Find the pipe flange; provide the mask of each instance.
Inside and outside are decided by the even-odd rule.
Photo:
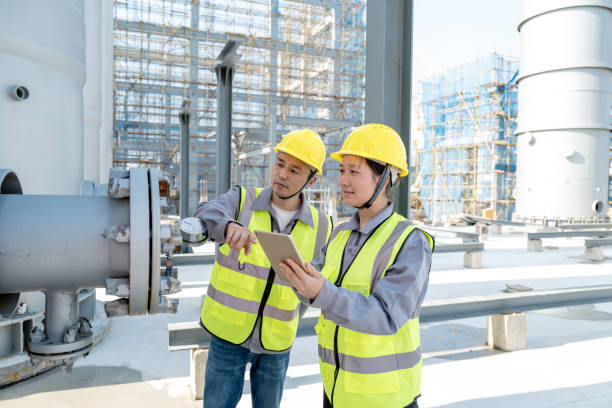
[[[86,334],[78,334],[76,339],[74,342],[66,343],[55,342],[50,340],[43,340],[39,342],[28,342],[28,352],[32,355],[49,360],[59,360],[71,357],[75,352],[79,355],[87,352],[93,344],[93,333],[88,333]]]
[[[131,168],[129,181],[130,195],[130,264],[129,315],[142,315],[147,313],[149,302],[150,252],[149,233],[150,229],[149,182],[147,168]]]
[[[65,353],[54,355],[49,355],[30,353],[29,354],[33,363],[45,361],[57,361],[62,360],[75,359],[79,357],[87,355],[93,347],[93,342],[92,344],[83,349],[79,350],[69,353]]]

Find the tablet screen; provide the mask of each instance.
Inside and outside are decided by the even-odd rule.
[[[270,262],[272,267],[279,279],[285,282],[289,282],[280,269],[280,265],[285,259],[290,258],[299,264],[304,268],[304,263],[291,236],[287,234],[278,233],[266,231],[256,230],[254,232],[258,240]]]

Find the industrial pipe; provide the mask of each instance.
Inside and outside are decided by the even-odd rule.
[[[44,328],[36,327],[28,337],[28,351],[32,357],[41,360],[64,360],[70,364],[76,358],[89,352],[93,342],[90,322],[78,316],[78,293],[80,289],[106,287],[107,293],[117,296],[117,300],[104,304],[109,316],[167,312],[175,312],[179,301],[162,296],[176,291],[180,283],[173,277],[160,277],[160,218],[158,170],[134,168],[129,170],[111,170],[107,196],[79,196],[21,195],[21,186],[15,173],[9,170],[0,170],[0,313],[7,318],[11,316],[19,300],[20,291],[45,291],[46,301]]]
[[[79,289],[93,287],[104,287],[106,278],[129,278],[130,246],[104,237],[103,232],[111,225],[129,225],[130,201],[103,196],[4,195],[0,195],[0,264],[0,292],[15,291],[39,291],[49,289]]]

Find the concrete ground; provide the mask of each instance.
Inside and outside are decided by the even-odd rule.
[[[421,407],[468,408],[503,407],[564,408],[612,408],[612,303],[545,310],[527,313],[527,350],[508,353],[487,349],[484,345],[486,334],[486,318],[474,318],[421,325],[424,363]],[[71,374],[56,369],[18,384],[0,390],[0,407],[39,407],[54,408],[126,406],[138,408],[175,407],[202,407],[202,401],[192,401],[189,386],[189,351],[168,352],[167,347],[167,323],[193,321],[199,317],[200,297],[206,291],[211,265],[180,267],[179,274],[183,290],[175,296],[180,298],[179,312],[175,315],[113,318],[110,334],[85,358],[77,361]],[[543,252],[526,252],[526,237],[506,231],[503,236],[490,236],[486,242],[482,270],[463,269],[463,253],[437,254],[434,258],[427,300],[499,293],[508,284],[521,284],[538,290],[591,285],[612,284],[612,248],[606,248],[604,263],[594,263],[583,260],[583,241],[578,239],[545,239]],[[322,386],[318,372],[315,337],[297,338],[293,349],[282,403],[283,407],[321,407]],[[239,407],[251,407],[248,376]],[[104,290],[98,290],[98,298],[104,300]]]

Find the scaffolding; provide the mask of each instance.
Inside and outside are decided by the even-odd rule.
[[[519,64],[517,59],[496,54],[491,54],[421,82],[422,92],[419,116],[423,116],[420,128],[423,136],[422,145],[417,147],[417,171],[412,202],[416,218],[428,218],[435,222],[444,222],[446,217],[464,214],[483,215],[484,210],[492,211],[494,219],[510,220],[514,209],[513,191],[516,171],[516,139],[517,91],[516,80]]]
[[[250,186],[267,185],[272,157],[270,146],[276,143],[282,134],[297,128],[309,127],[321,133],[329,150],[338,147],[342,136],[336,131],[358,125],[364,120],[366,0],[115,0],[114,41],[114,165],[121,167],[158,167],[168,176],[171,191],[177,192],[180,163],[179,159],[180,123],[178,117],[182,102],[189,99],[192,119],[190,125],[190,210],[200,201],[216,197],[215,175],[216,161],[216,78],[213,69],[216,59],[227,40],[238,40],[242,44],[237,52],[242,56],[236,65],[233,92],[232,135],[232,182]],[[326,177],[333,180],[337,166],[329,163]],[[315,187],[321,189],[333,184],[319,179]]]

